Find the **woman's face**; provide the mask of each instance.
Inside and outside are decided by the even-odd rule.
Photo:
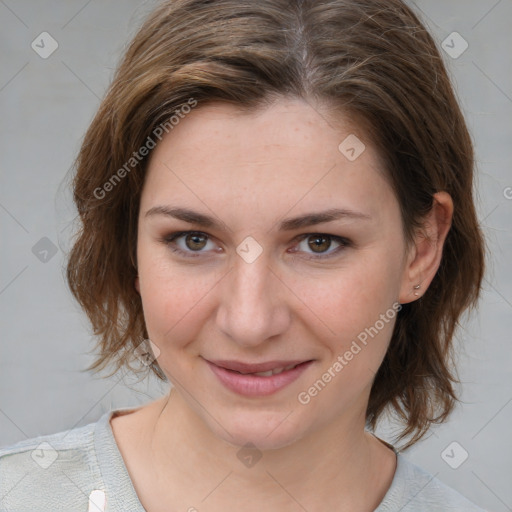
[[[282,447],[329,426],[344,428],[362,425],[372,382],[387,349],[399,305],[397,301],[406,302],[407,262],[399,206],[370,143],[357,127],[341,121],[335,129],[320,111],[299,100],[284,99],[255,114],[242,114],[234,107],[222,104],[198,106],[175,126],[153,150],[141,199],[137,250],[139,278],[136,285],[141,295],[149,337],[160,351],[158,362],[192,413],[219,437],[238,446],[250,442],[263,449]],[[279,373],[283,367],[297,366]]]

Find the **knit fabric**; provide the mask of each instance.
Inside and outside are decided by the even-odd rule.
[[[98,421],[79,428],[54,434],[35,437],[0,449],[0,511],[22,512],[27,511],[135,512],[146,512],[139,500],[114,437],[110,423],[111,416],[118,411],[126,412],[131,409],[119,409],[104,414]],[[436,478],[410,462],[402,455],[396,452],[397,466],[393,481],[382,502],[374,512],[485,512]]]

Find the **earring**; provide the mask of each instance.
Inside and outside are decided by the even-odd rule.
[[[419,283],[418,285],[414,286],[414,288],[415,290],[419,290],[421,286]],[[414,293],[415,296],[419,296],[419,293],[416,291]]]

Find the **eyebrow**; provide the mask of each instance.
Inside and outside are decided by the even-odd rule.
[[[368,214],[348,209],[333,208],[324,211],[308,213],[300,216],[283,220],[279,226],[279,231],[290,231],[312,226],[317,224],[324,223],[346,218],[353,220],[371,220],[372,217]],[[221,224],[213,217],[186,208],[172,207],[162,205],[153,207],[146,212],[145,217],[156,215],[162,215],[171,217],[191,224],[195,224],[207,228],[221,230]]]

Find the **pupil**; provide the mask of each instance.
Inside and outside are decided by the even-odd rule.
[[[191,250],[193,250],[202,249],[205,245],[206,241],[205,240],[205,236],[203,235],[194,234],[192,235],[188,235],[186,240],[187,244]],[[188,245],[191,240],[192,242],[192,246]]]
[[[313,241],[309,243],[309,244],[311,248],[314,252],[323,252],[323,251],[328,249],[330,245],[330,242],[328,238],[324,236],[317,236],[313,238],[310,239]],[[321,248],[323,244],[325,247]]]

